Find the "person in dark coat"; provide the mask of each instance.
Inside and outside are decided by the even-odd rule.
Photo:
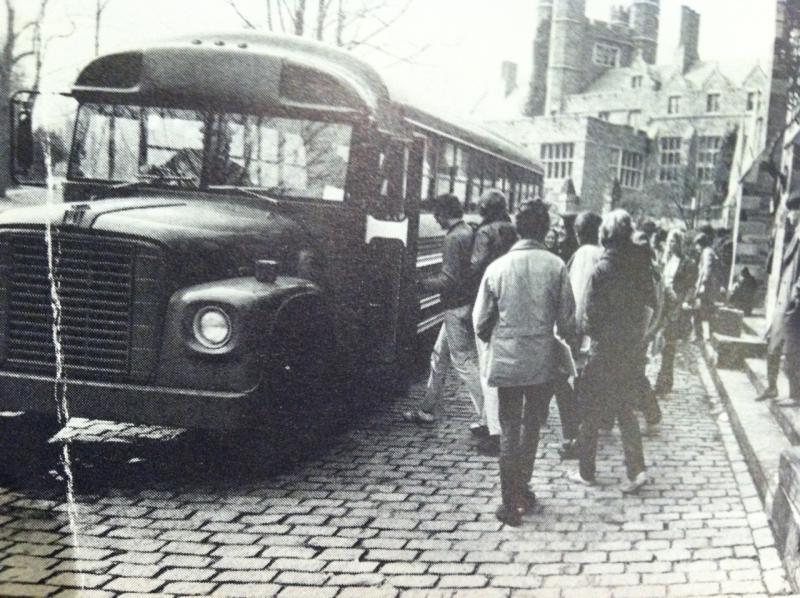
[[[745,316],[750,316],[755,305],[756,294],[758,290],[759,284],[758,280],[753,277],[748,267],[744,267],[740,272],[731,290],[729,301],[730,305],[738,309],[742,310]]]
[[[558,452],[564,460],[577,457],[576,448],[579,423],[579,414],[578,399],[574,387],[570,384],[568,372],[557,372],[552,382],[562,428],[562,445]],[[558,232],[557,228],[551,228],[545,238],[545,246],[550,252],[564,260],[563,252],[565,245],[558,242]],[[548,244],[548,239],[556,239]]]
[[[578,440],[579,470],[570,474],[570,480],[591,486],[595,481],[598,428],[606,412],[611,412],[620,425],[628,481],[621,486],[624,493],[635,492],[648,482],[638,421],[634,409],[638,402],[641,388],[637,364],[643,351],[645,332],[649,319],[656,308],[656,295],[650,265],[641,259],[641,254],[632,243],[632,225],[630,216],[625,210],[617,209],[604,216],[600,232],[601,243],[605,249],[590,279],[585,314],[585,329],[592,339],[591,355],[583,373],[587,399]]]
[[[444,386],[449,369],[455,369],[470,394],[475,412],[479,418],[483,410],[483,393],[481,385],[475,336],[471,323],[471,311],[475,296],[475,287],[471,266],[474,237],[474,230],[463,219],[463,211],[460,201],[455,195],[445,194],[434,199],[434,217],[442,229],[446,231],[443,248],[442,267],[439,273],[421,281],[420,286],[423,292],[440,294],[445,316],[431,354],[430,371],[425,397],[418,409],[404,412],[402,417],[407,421],[423,425],[434,423],[436,418],[434,413],[444,393]]]
[[[472,277],[479,282],[488,266],[498,258],[506,254],[516,241],[518,237],[507,211],[507,198],[501,190],[491,189],[482,194],[478,203],[478,211],[482,218],[481,223],[475,232],[474,243],[471,260]],[[480,437],[477,448],[479,453],[489,456],[499,456],[501,431],[498,413],[498,401],[497,388],[489,386],[484,366],[481,364],[481,382],[484,396],[483,411],[479,426],[473,429],[473,434]],[[479,361],[483,365],[486,353],[486,343],[476,338]]]

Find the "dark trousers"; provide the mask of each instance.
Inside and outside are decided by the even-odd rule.
[[[779,345],[776,350],[767,354],[767,378],[768,388],[773,389],[777,389],[777,382],[780,371],[781,359],[783,350],[782,345]]]
[[[522,497],[531,479],[538,445],[540,427],[546,421],[550,399],[553,394],[553,385],[547,384],[519,387],[502,387],[498,388],[501,435],[499,463],[502,499],[504,505],[510,509],[522,504]]]
[[[583,374],[582,387],[582,407],[584,411],[578,439],[579,466],[582,477],[587,480],[594,479],[596,472],[596,457],[599,425],[609,415],[619,422],[628,478],[632,480],[645,469],[641,437],[637,418],[634,411],[641,393],[641,380],[638,372],[637,363],[638,355],[626,358],[620,355],[604,355],[599,353],[592,356]]]
[[[559,376],[554,379],[553,386],[555,396],[562,428],[562,436],[564,441],[576,439],[578,434],[579,422],[579,416],[578,401],[576,393],[569,381],[568,376]]]

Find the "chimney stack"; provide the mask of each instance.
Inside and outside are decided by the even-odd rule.
[[[681,73],[686,73],[699,59],[699,44],[700,16],[697,12],[686,6],[681,6],[680,36],[676,62],[681,69]]]
[[[504,86],[504,97],[510,96],[517,88],[517,72],[518,68],[516,63],[509,61],[503,61],[501,67],[501,75]]]

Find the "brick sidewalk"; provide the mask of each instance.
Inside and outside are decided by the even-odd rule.
[[[113,474],[103,462],[77,464],[73,471],[76,493],[74,502],[65,501],[60,481],[57,490],[0,490],[0,596],[106,596],[150,593],[159,595],[294,596],[406,596],[657,597],[661,596],[778,595],[788,591],[785,575],[753,484],[727,421],[707,398],[696,369],[698,356],[693,350],[679,355],[675,394],[662,403],[665,420],[659,437],[645,439],[645,455],[654,481],[637,496],[623,497],[618,487],[624,475],[619,436],[601,435],[597,488],[574,487],[565,478],[573,462],[561,463],[556,452],[561,436],[554,405],[541,443],[534,484],[544,511],[526,517],[522,528],[504,528],[493,518],[499,495],[496,461],[475,455],[468,431],[469,401],[454,384],[442,423],[423,430],[402,422],[401,412],[414,404],[422,390],[384,409],[336,441],[330,450],[285,474],[240,483],[224,478],[203,479],[202,464],[194,477],[151,476],[134,487],[109,485],[83,490],[82,476],[106,477]],[[114,466],[113,475],[124,476],[136,460]]]

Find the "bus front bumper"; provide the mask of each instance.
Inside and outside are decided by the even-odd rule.
[[[173,427],[231,430],[252,425],[249,416],[252,412],[259,386],[243,392],[208,391],[107,382],[60,380],[51,377],[14,372],[0,371],[0,411],[29,411],[57,415],[59,408],[56,401],[65,401],[69,416]]]

